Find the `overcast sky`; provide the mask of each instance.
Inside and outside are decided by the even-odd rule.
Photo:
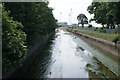
[[[61,20],[63,22],[69,22],[69,14],[71,14],[72,11],[72,13],[72,23],[77,23],[77,19],[76,19],[79,14],[81,13],[85,14],[89,19],[90,17],[90,15],[87,11],[87,7],[92,3],[92,0],[50,0],[50,2],[49,6],[53,8],[54,8],[54,9],[53,13],[55,17],[59,22],[61,18]],[[61,13],[61,17],[60,16],[60,11]],[[71,8],[72,10],[71,12]]]
[[[78,23],[77,18],[77,16],[81,13],[85,14],[88,18],[89,20],[92,16],[88,13],[87,8],[92,2],[92,0],[50,0],[49,3],[49,7],[50,7],[54,8],[53,12],[54,16],[58,21],[58,22],[62,21],[60,22],[68,22],[68,24],[71,23]],[[72,12],[72,16],[69,17],[69,13],[70,15]],[[61,15],[60,17],[60,13],[61,11]]]

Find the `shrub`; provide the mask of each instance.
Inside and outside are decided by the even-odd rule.
[[[119,39],[118,35],[117,37],[112,40],[112,42],[115,42],[116,43]]]
[[[8,12],[4,10],[4,9],[3,7],[2,18],[2,29],[3,27],[2,32],[2,64],[3,70],[2,68],[3,73],[8,72],[12,68],[17,66],[21,64],[20,63],[24,58],[26,53],[27,53],[26,38],[26,34],[21,30],[23,27],[21,23],[14,21],[8,16],[9,14]]]
[[[106,33],[106,31],[103,27],[101,28],[100,28],[99,32]]]
[[[92,28],[92,25],[89,24],[88,28]]]

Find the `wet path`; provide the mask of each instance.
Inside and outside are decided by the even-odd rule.
[[[111,70],[117,74],[118,72],[118,63],[117,61],[112,59],[108,56],[96,49],[97,48],[92,47],[84,41],[81,39],[66,31],[62,30],[57,30],[59,31],[56,31],[55,37],[51,40],[46,48],[36,60],[34,64],[29,71],[25,76],[27,77],[36,78],[72,78],[94,78],[98,77],[102,78],[103,77],[108,78],[112,77],[112,78],[116,76],[109,70]],[[105,67],[106,66],[108,67]]]

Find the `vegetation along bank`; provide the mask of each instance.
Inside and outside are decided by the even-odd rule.
[[[94,31],[89,31],[74,29],[69,29],[68,27],[67,31],[69,31],[78,35],[82,36],[82,39],[86,40],[87,42],[92,44],[101,49],[111,54],[108,54],[115,57],[120,57],[119,53],[118,55],[118,50],[120,50],[120,45],[119,40],[115,42],[114,43],[114,39],[115,41],[118,36],[119,35],[114,34],[101,33]]]
[[[10,72],[12,72],[16,69],[23,65],[24,61],[26,61],[29,57],[30,55],[34,55],[35,51],[46,43],[51,33],[53,33],[55,29],[56,25],[56,20],[53,15],[52,11],[53,9],[49,7],[48,6],[49,2],[38,2],[40,3],[34,2],[19,2],[21,3],[15,2],[6,2],[4,3],[0,3],[0,7],[2,7],[2,43],[2,63],[3,61],[2,65],[3,69],[2,70],[3,76]]]

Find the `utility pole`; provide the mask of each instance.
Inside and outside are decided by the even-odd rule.
[[[70,21],[70,12],[69,15],[69,26],[71,24]]]
[[[61,16],[62,12],[60,12],[60,23],[61,21]]]
[[[71,10],[71,26],[72,24],[72,8]]]
[[[69,25],[72,25],[72,9],[70,9],[69,16]]]

